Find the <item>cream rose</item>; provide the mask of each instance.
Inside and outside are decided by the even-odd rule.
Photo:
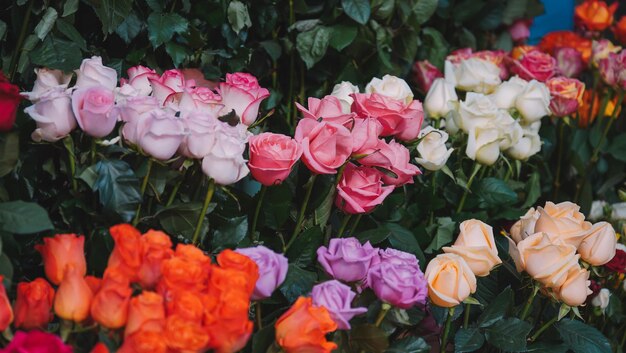
[[[454,108],[454,104],[458,102],[458,97],[455,90],[454,85],[441,78],[434,79],[434,81],[425,98],[423,106],[429,117],[435,119],[444,117]]]
[[[511,145],[505,152],[508,156],[517,160],[524,161],[531,157],[540,151],[542,143],[540,138],[538,134],[530,132],[529,130],[522,127],[523,133],[521,137],[516,143]]]
[[[416,162],[428,170],[433,171],[441,169],[446,163],[453,150],[452,148],[448,149],[446,146],[446,142],[448,139],[448,134],[444,131],[432,128],[431,126],[427,126],[420,131],[419,137],[421,140],[417,147],[417,152],[419,153],[419,157],[414,158]]]
[[[500,135],[500,139],[499,146],[501,150],[505,150],[515,145],[522,139],[524,135],[524,131],[522,127],[507,111],[502,109],[498,111],[496,119],[493,123],[498,128]]]
[[[473,57],[461,61],[460,63],[455,65],[449,61],[445,61],[445,76],[446,80],[452,83],[458,88],[465,91],[470,91],[488,94],[494,91],[501,82],[500,75],[500,68],[492,62],[475,57]]]
[[[462,257],[455,254],[440,254],[428,263],[424,276],[428,284],[428,294],[431,301],[435,304],[442,307],[452,307],[458,305],[476,291],[476,278],[469,266]]]
[[[461,256],[466,262],[476,276],[488,276],[493,267],[501,263],[496,246],[492,227],[476,219],[463,221],[460,225],[460,235],[451,247],[444,247],[443,251]]]
[[[343,114],[349,114],[351,111],[351,106],[354,100],[351,95],[356,93],[360,93],[359,88],[351,83],[346,81],[342,81],[341,83],[335,85],[330,95],[334,96],[340,100]]]
[[[491,127],[484,128],[476,126],[470,130],[466,150],[466,155],[470,158],[484,165],[493,165],[497,160],[500,153],[499,143],[500,137],[499,131],[495,128]]]
[[[590,273],[585,269],[580,268],[580,266],[572,266],[569,271],[566,279],[563,285],[562,285],[557,289],[555,289],[555,293],[560,300],[566,304],[573,307],[584,304],[588,295],[593,293],[589,288],[590,284],[589,277]]]
[[[509,109],[514,108],[517,97],[521,94],[528,83],[527,81],[522,79],[517,76],[515,76],[506,81],[499,85],[496,89],[489,97],[494,103],[498,108],[505,109]]]
[[[578,247],[578,251],[580,254],[582,259],[592,265],[597,266],[603,265],[610,261],[615,255],[617,242],[616,233],[611,224],[606,222],[599,222],[593,225]]]
[[[365,93],[377,93],[384,96],[404,102],[405,104],[409,104],[413,99],[413,94],[408,84],[403,79],[390,75],[384,75],[382,79],[374,77],[366,86]]]
[[[497,118],[499,111],[496,105],[485,95],[478,93],[468,92],[465,101],[460,102],[459,110],[460,120],[458,125],[464,132],[468,133],[474,126],[484,127],[493,124]]]
[[[527,123],[532,123],[538,121],[543,117],[549,115],[550,111],[549,107],[550,103],[550,94],[549,90],[545,84],[532,79],[524,88],[524,89],[517,97],[515,103],[515,107],[519,112]]]

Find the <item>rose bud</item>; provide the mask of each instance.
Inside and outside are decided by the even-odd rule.
[[[580,80],[563,77],[557,77],[548,80],[546,84],[550,91],[551,96],[550,109],[555,117],[561,117],[567,116],[577,111],[582,102],[582,97],[586,86]]]
[[[471,270],[463,258],[455,254],[440,254],[428,263],[424,276],[428,284],[428,295],[432,303],[441,307],[453,307],[461,303],[476,291],[476,278]]]
[[[241,129],[246,130],[245,125],[240,124],[234,127],[223,124],[219,132],[216,136],[216,141],[214,147],[202,160],[202,169],[205,175],[213,179],[218,185],[228,185],[233,184],[245,177],[249,172],[246,162],[242,156],[249,136],[247,132],[242,134]]]
[[[517,96],[515,103],[515,107],[520,113],[526,123],[532,123],[539,120],[543,117],[549,115],[550,111],[549,107],[550,103],[550,93],[546,85],[538,81],[532,80],[525,87],[523,91]]]
[[[592,265],[597,266],[603,265],[607,263],[615,256],[616,248],[616,233],[610,223],[604,222],[598,222],[592,226],[587,235],[583,239],[578,248],[578,252],[580,253],[582,259]]]
[[[250,157],[248,165],[253,178],[266,186],[270,186],[280,184],[288,177],[293,167],[302,154],[302,148],[298,142],[287,136],[281,134],[267,133],[263,133],[256,136],[251,137],[249,141],[249,153]]]
[[[334,86],[332,91],[330,95],[337,97],[340,101],[343,113],[347,114],[351,112],[351,106],[354,100],[351,94],[360,93],[359,88],[351,83],[346,81],[342,81]]]
[[[54,142],[67,136],[70,132],[76,128],[77,123],[72,110],[71,100],[68,92],[63,89],[55,89],[48,92],[41,96],[38,102],[24,109],[25,113],[29,114],[32,119],[36,121],[37,127],[31,135],[32,139],[37,142],[43,141]]]
[[[614,14],[618,6],[618,1],[609,6],[605,1],[593,0],[587,0],[576,6],[574,14],[574,20],[576,24],[584,29],[591,31],[602,31],[609,27],[612,23]]]
[[[58,234],[53,237],[44,237],[44,245],[35,245],[35,249],[40,253],[43,259],[45,273],[47,278],[54,284],[58,285],[62,282],[66,268],[70,265],[74,266],[75,270],[82,276],[86,275],[87,267],[84,252],[84,236],[78,236],[75,234]]]
[[[426,169],[432,171],[439,170],[444,167],[449,157],[454,149],[452,148],[449,149],[445,146],[448,139],[448,133],[428,126],[420,131],[420,137],[421,139],[416,149],[420,156],[415,158],[415,161]]]
[[[564,283],[555,291],[558,298],[566,304],[573,307],[584,304],[587,298],[592,292],[589,287],[590,285],[589,277],[590,273],[585,269],[576,266],[572,266],[567,274],[567,278]]]
[[[90,309],[91,317],[99,324],[104,327],[111,329],[117,329],[122,327],[126,324],[128,316],[128,308],[132,293],[129,281],[125,274],[114,267],[106,269],[104,277],[99,291],[94,295]]]
[[[351,329],[349,322],[353,317],[367,312],[367,308],[363,307],[352,308],[351,304],[356,295],[349,286],[335,280],[331,280],[316,285],[313,287],[311,296],[313,301],[313,305],[320,307],[325,307],[329,312],[334,321],[337,323],[338,329],[347,330]]]
[[[117,72],[115,69],[102,65],[102,58],[98,56],[94,56],[90,58],[83,59],[79,69],[75,71],[77,75],[76,83],[74,87],[77,88],[84,89],[96,86],[103,86],[108,90],[113,91],[117,85]]]
[[[338,347],[334,342],[326,340],[326,334],[337,330],[337,325],[332,319],[328,310],[324,307],[317,307],[313,305],[311,298],[299,297],[289,310],[282,315],[277,321],[275,325],[276,337],[276,341],[281,348],[287,353],[305,353],[310,352],[329,353]]]
[[[436,79],[443,77],[443,73],[439,69],[433,65],[427,60],[415,62],[412,69],[413,76],[413,80],[417,86],[418,90],[424,94],[430,91],[431,88]]]
[[[171,158],[175,154],[183,140],[185,134],[183,125],[180,119],[169,113],[164,110],[152,110],[147,117],[143,119],[137,129],[137,136],[138,144],[145,153],[159,160],[166,160]]]
[[[36,68],[35,71],[37,77],[35,81],[31,92],[23,92],[22,95],[32,102],[36,102],[47,93],[54,90],[61,91],[66,90],[72,78],[73,74],[66,74],[60,70],[45,68]]]
[[[501,263],[496,246],[492,227],[476,219],[463,221],[460,225],[460,234],[452,247],[443,247],[443,252],[457,254],[463,258],[476,276],[488,276],[493,267]]]
[[[57,291],[54,302],[54,310],[57,316],[63,319],[73,321],[78,323],[86,320],[89,316],[91,303],[93,298],[93,294],[89,286],[84,279],[83,275],[72,265],[68,265],[63,279]]]
[[[582,55],[579,51],[573,48],[567,47],[560,47],[554,49],[554,57],[556,61],[557,70],[563,75],[570,78],[579,76],[585,67],[583,62]]]
[[[10,131],[13,127],[16,117],[16,112],[22,98],[19,92],[19,87],[10,83],[0,70],[0,132]]]
[[[58,335],[37,330],[36,330],[26,332],[22,331],[17,331],[12,339],[2,350],[3,352],[10,353],[73,353],[73,349],[71,345],[65,344],[61,338]]]
[[[382,79],[375,77],[366,85],[365,93],[376,93],[389,98],[409,104],[413,99],[413,94],[408,84],[403,79],[390,75],[384,75]]]
[[[227,114],[234,110],[236,114],[240,117],[241,121],[244,125],[249,126],[256,121],[261,102],[265,99],[270,96],[270,92],[266,89],[259,86],[256,77],[246,73],[236,73],[232,74],[226,74],[226,82],[221,83],[219,87],[219,94],[221,95],[224,106],[221,111],[221,115]]]
[[[126,338],[139,331],[147,331],[158,332],[162,330],[165,324],[165,310],[163,297],[159,294],[148,291],[143,291],[140,295],[133,297],[130,301],[128,312],[128,319],[125,327],[124,336]]]
[[[27,330],[38,328],[43,329],[53,318],[51,311],[55,293],[51,285],[44,278],[38,278],[31,282],[20,282],[17,286],[17,297],[14,304],[14,316],[15,314],[14,324],[15,328],[19,328]]]
[[[430,118],[434,119],[444,117],[452,110],[454,109],[454,104],[458,102],[458,98],[454,86],[443,78],[436,78],[434,81],[424,100],[424,108]]]

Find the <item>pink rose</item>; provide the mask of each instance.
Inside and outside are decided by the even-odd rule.
[[[114,104],[114,95],[112,91],[103,86],[94,86],[87,88],[80,88],[72,93],[72,108],[78,124],[85,133],[96,138],[101,138],[106,136],[112,132],[115,127],[117,116],[112,111]]]
[[[289,175],[294,165],[299,159],[302,154],[302,148],[299,143],[288,136],[271,133],[263,133],[249,138],[249,152],[250,158],[248,166],[254,179],[266,186],[276,185],[282,183]]]
[[[217,140],[210,153],[203,158],[202,167],[204,174],[213,179],[220,185],[228,185],[233,184],[245,177],[250,172],[242,155],[245,149],[250,134],[248,133],[245,125],[240,124],[236,126],[232,126],[220,122],[220,130],[216,135]]]
[[[210,153],[216,142],[216,136],[219,132],[221,122],[214,116],[201,112],[196,112],[191,114],[182,120],[186,131],[186,134],[179,148],[179,153],[187,158],[201,159]]]
[[[354,113],[349,113],[347,114],[343,112],[341,102],[336,96],[328,95],[321,99],[310,97],[308,99],[308,109],[296,102],[295,104],[298,110],[303,114],[303,118],[316,120],[321,119],[325,121],[343,125],[347,127],[352,126],[355,115]]]
[[[352,163],[348,163],[345,169],[341,180],[337,186],[337,196],[335,200],[335,205],[344,212],[350,214],[360,214],[369,212],[382,202],[393,190],[394,186],[383,186],[381,175],[376,169],[364,166],[358,167]]]
[[[221,111],[221,115],[225,115],[234,110],[240,118],[242,123],[248,126],[252,124],[256,121],[261,102],[271,95],[268,90],[259,86],[257,79],[252,75],[244,73],[226,74],[226,82],[220,84],[219,89],[219,94],[221,95],[224,106]]]
[[[65,344],[60,337],[54,334],[35,330],[27,332],[21,331],[17,331],[11,341],[1,351],[5,353],[73,353],[73,347]]]
[[[563,75],[569,77],[576,77],[584,70],[584,65],[581,53],[577,50],[573,48],[565,47],[560,47],[554,49],[553,53],[556,60],[557,70]]]
[[[147,78],[152,87],[152,95],[156,97],[161,105],[163,106],[171,95],[176,93],[183,92],[187,84],[182,73],[178,70],[174,69],[165,71],[159,78]]]
[[[342,125],[323,121],[321,122],[311,119],[301,119],[296,127],[295,136],[295,140],[301,144],[303,151],[302,159],[306,166],[313,172],[319,174],[335,174],[337,168],[343,165],[350,156],[352,152],[352,137],[350,131]]]
[[[21,94],[27,98],[27,99],[33,102],[38,101],[40,97],[51,90],[62,89],[67,89],[68,85],[72,78],[72,74],[66,74],[62,71],[45,68],[39,68],[34,70],[37,76],[31,92],[25,92]]]
[[[353,128],[351,132],[353,140],[353,155],[364,155],[372,153],[378,144],[379,142],[378,138],[382,132],[382,126],[376,118],[371,117],[364,119],[355,119]]]
[[[127,72],[129,77],[128,82],[130,85],[138,91],[140,95],[146,96],[152,94],[152,85],[150,84],[150,80],[158,80],[159,76],[154,70],[140,65],[129,68]]]
[[[159,109],[151,111],[147,117],[141,119],[137,127],[137,134],[138,144],[145,153],[159,160],[165,160],[169,159],[175,154],[183,140],[185,134],[183,124],[180,119],[168,113],[164,110]]]
[[[84,59],[78,71],[76,69],[77,77],[75,88],[87,88],[95,86],[103,86],[112,91],[117,85],[117,73],[115,69],[103,65],[101,57],[93,56],[92,58]]]
[[[556,77],[549,79],[546,83],[546,85],[550,91],[551,100],[550,105],[550,109],[556,117],[563,117],[572,114],[578,110],[578,108],[582,102],[582,98],[585,88],[585,84],[576,79],[564,77]]]
[[[446,61],[450,61],[453,64],[460,64],[461,62],[466,60],[472,57],[473,52],[472,48],[467,47],[469,48],[461,48],[456,50],[452,52],[446,57]]]
[[[525,80],[530,80],[534,79],[541,82],[545,82],[556,74],[556,60],[551,56],[538,50],[532,50],[524,55],[519,61],[514,61],[513,64],[512,71]]]
[[[527,40],[530,36],[530,32],[529,27],[533,20],[523,19],[519,19],[509,26],[508,31],[511,37],[514,42],[523,42]]]
[[[418,167],[409,163],[410,159],[410,152],[405,146],[393,140],[388,143],[381,139],[373,152],[367,156],[359,160],[360,163],[367,166],[380,167],[388,170],[396,176],[381,173],[383,182],[388,185],[400,186],[406,184],[412,184],[414,175],[420,175],[421,173]]]
[[[626,89],[626,50],[622,50],[619,54],[613,53],[609,53],[608,57],[600,60],[598,65],[601,77],[609,85],[616,88]]]
[[[149,96],[140,96],[128,98],[124,104],[116,106],[115,109],[120,118],[124,123],[122,130],[122,134],[125,140],[133,144],[137,144],[137,127],[140,121],[145,118],[151,111],[160,109],[159,103],[155,97]]]
[[[66,136],[77,127],[77,123],[72,110],[71,100],[69,94],[66,90],[61,88],[50,90],[40,97],[37,103],[28,107],[24,110],[37,124],[37,128],[31,135],[32,139],[37,142],[42,141],[54,142]]]
[[[376,117],[383,127],[382,136],[390,136],[395,135],[399,140],[408,141],[417,138],[424,116],[422,105],[419,101],[415,100],[408,104],[375,93],[369,94],[353,94],[354,102],[352,109],[360,118]]]
[[[186,113],[194,111],[199,109],[209,113],[217,117],[218,114],[224,105],[220,103],[221,97],[210,89],[205,87],[195,87],[193,88],[187,88],[182,92],[171,94],[166,100],[165,105],[173,109]]]
[[[443,73],[439,69],[433,65],[427,60],[415,62],[412,69],[413,76],[413,80],[416,84],[419,91],[425,94],[429,91],[431,86],[435,79],[443,77]]]

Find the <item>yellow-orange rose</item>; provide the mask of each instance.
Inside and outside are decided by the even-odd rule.
[[[427,281],[429,290],[429,298],[435,304],[442,307],[453,307],[459,304],[476,291],[476,277],[468,265],[462,257],[455,254],[448,253],[446,254],[441,254],[429,262],[425,272],[425,277]]]
[[[456,241],[452,247],[444,247],[443,251],[447,253],[457,254],[463,258],[476,276],[487,276],[493,267],[501,263],[494,239],[492,227],[476,219],[463,221],[460,225],[460,234]]]
[[[593,294],[589,288],[590,284],[589,277],[589,272],[585,269],[580,268],[580,266],[572,266],[567,274],[567,278],[561,287],[555,290],[557,296],[561,301],[570,306],[578,306],[584,304],[589,294]]]
[[[578,251],[582,259],[592,265],[597,266],[603,265],[610,261],[615,255],[617,241],[616,237],[616,233],[611,224],[604,222],[598,222],[592,226],[587,235],[582,241],[578,249]]]

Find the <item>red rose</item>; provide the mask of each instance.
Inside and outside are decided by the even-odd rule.
[[[610,270],[619,273],[626,273],[626,252],[620,249],[616,249],[615,256],[607,263],[604,265]]]
[[[11,130],[15,121],[17,108],[22,98],[19,94],[19,88],[15,85],[11,84],[0,70],[0,132],[5,132]]]

